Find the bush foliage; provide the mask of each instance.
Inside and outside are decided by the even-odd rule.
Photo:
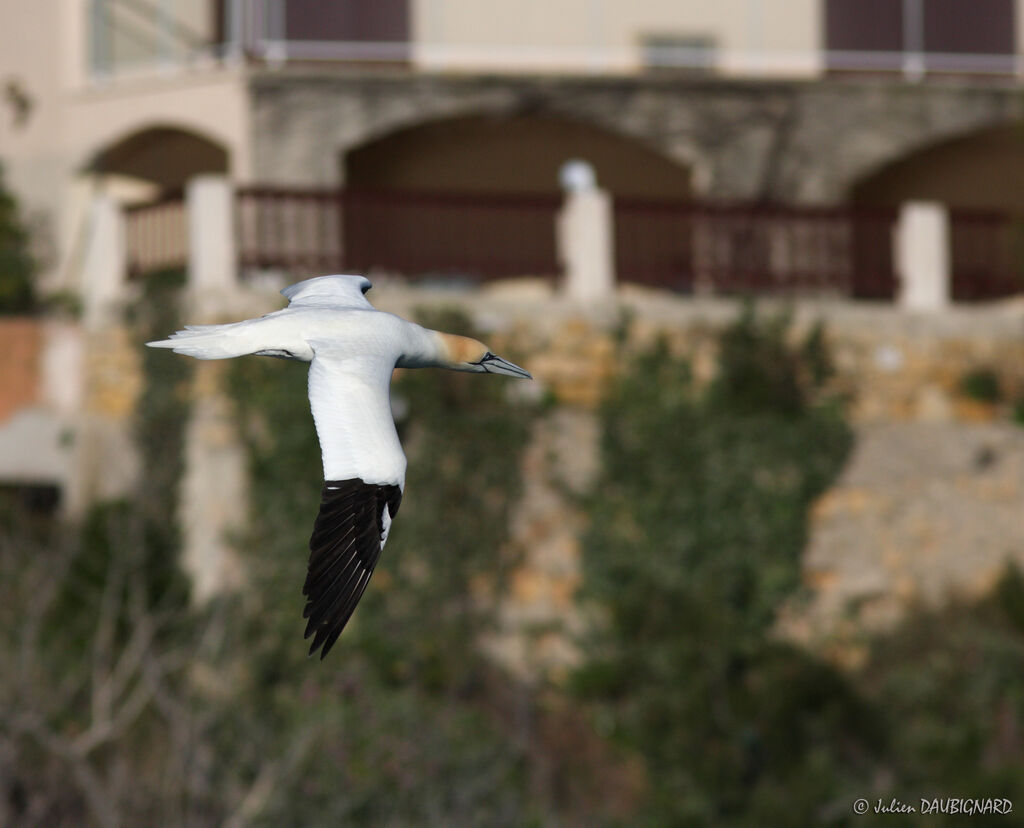
[[[253,527],[243,546],[261,608],[245,614],[249,621],[237,644],[253,680],[241,688],[245,703],[262,712],[252,751],[279,754],[297,729],[316,728],[315,744],[290,788],[281,788],[267,812],[267,824],[338,825],[530,825],[543,815],[545,805],[524,795],[528,776],[524,745],[506,731],[487,700],[491,671],[477,650],[478,637],[492,621],[490,608],[472,599],[473,581],[492,577],[503,565],[498,553],[507,534],[508,512],[519,491],[519,456],[528,435],[531,412],[506,401],[507,386],[494,378],[409,370],[396,383],[395,394],[409,411],[399,426],[410,461],[405,498],[378,568],[352,622],[324,663],[304,657],[301,587],[322,478],[320,455],[305,396],[306,373],[302,366],[267,360],[242,360],[234,365],[234,394],[239,403],[253,462]],[[424,319],[432,327],[467,331],[464,318]]]
[[[673,356],[665,343],[638,357],[605,404],[602,476],[590,505],[591,522],[584,541],[587,596],[607,611],[608,623],[591,644],[591,660],[576,678],[579,691],[599,701],[615,736],[644,754],[653,786],[649,812],[651,824],[797,824],[835,795],[830,786],[844,766],[869,747],[876,725],[841,676],[771,637],[771,624],[780,602],[797,588],[809,504],[837,475],[852,442],[836,407],[817,399],[815,381],[826,373],[805,372],[802,351],[787,344],[785,320],[758,320],[751,309],[721,335],[718,375],[708,388],[694,387],[686,360]],[[795,823],[787,819],[779,795],[784,790],[794,799],[786,805],[805,815]],[[835,750],[821,750],[824,734],[835,737]]]
[[[1011,571],[996,597],[977,606],[914,616],[905,627],[873,641],[865,670],[850,675],[779,640],[771,628],[780,603],[799,590],[799,563],[811,502],[837,476],[852,443],[838,405],[820,391],[831,370],[822,330],[816,328],[803,344],[790,345],[785,318],[758,319],[750,308],[721,335],[718,377],[706,388],[695,388],[686,360],[673,356],[665,344],[639,356],[622,377],[604,407],[603,473],[588,507],[592,521],[585,537],[586,594],[606,618],[588,642],[588,660],[575,679],[576,691],[590,703],[594,721],[615,740],[642,755],[652,792],[636,821],[652,825],[778,826],[875,824],[875,815],[854,816],[851,805],[858,796],[888,804],[893,796],[918,807],[920,796],[1010,796],[1023,794],[1017,724],[1024,713],[1022,581]],[[939,824],[941,817],[899,816],[910,824]]]
[[[353,620],[325,662],[304,656],[301,590],[322,475],[301,365],[265,359],[238,359],[227,374],[252,465],[251,521],[236,542],[248,576],[245,589],[202,608],[188,603],[175,516],[192,362],[147,350],[137,433],[145,473],[130,499],[96,506],[79,525],[47,525],[4,506],[0,536],[0,823],[16,825],[589,826],[600,824],[730,826],[874,825],[887,817],[854,816],[851,802],[944,796],[1024,798],[1024,578],[1012,570],[985,601],[914,614],[901,629],[865,642],[865,666],[846,674],[772,633],[778,606],[799,591],[799,561],[811,502],[836,477],[853,439],[838,406],[821,389],[831,370],[823,330],[792,346],[785,321],[759,319],[749,310],[722,334],[718,377],[707,387],[695,386],[687,364],[662,343],[626,365],[602,412],[604,469],[587,504],[584,599],[598,611],[569,699],[554,688],[523,688],[479,655],[479,635],[496,621],[488,596],[501,582],[510,508],[519,494],[521,458],[536,411],[508,400],[501,379],[406,371],[396,382],[402,436],[410,461],[407,495],[381,563]],[[177,327],[177,276],[152,280],[134,318],[140,341]],[[902,814],[906,825],[973,824],[975,819]],[[470,333],[464,319],[424,319],[433,326]]]
[[[35,310],[36,304],[33,281],[35,264],[29,248],[30,241],[29,234],[23,223],[17,202],[14,197],[4,185],[2,167],[0,167],[0,314],[25,314]]]

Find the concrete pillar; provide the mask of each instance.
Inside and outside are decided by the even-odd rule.
[[[218,594],[238,587],[242,581],[242,570],[234,546],[245,524],[248,502],[248,481],[247,454],[239,439],[231,403],[223,392],[224,363],[203,362],[197,365],[192,410],[185,437],[185,470],[181,485],[180,509],[183,532],[183,567],[192,580],[194,598],[201,603]]]
[[[185,467],[181,491],[181,522],[183,529],[183,566],[192,580],[195,600],[202,602],[241,583],[241,570],[231,540],[243,524],[248,503],[246,453],[238,438],[229,400],[223,390],[224,363],[201,363],[196,366],[191,413],[185,436]],[[205,175],[190,179],[185,191],[189,240],[188,281],[192,318],[202,321],[222,321],[223,317],[237,318],[238,269],[233,188],[227,176]]]
[[[189,288],[201,310],[213,310],[236,290],[238,272],[234,215],[234,192],[229,180],[224,176],[206,175],[190,179],[186,189],[186,203],[189,240],[188,278]]]
[[[85,326],[92,328],[101,327],[108,321],[111,312],[123,297],[127,278],[127,264],[125,234],[125,220],[120,204],[108,195],[98,195],[92,200],[89,210],[89,220],[82,266],[82,295]]]
[[[557,220],[557,237],[560,260],[565,270],[565,292],[569,298],[587,302],[599,301],[614,296],[614,248],[612,202],[609,194],[597,188],[592,167],[584,162],[572,161],[563,166],[560,178],[565,192],[565,200]]]
[[[899,303],[906,310],[926,312],[940,311],[948,307],[951,297],[950,229],[948,212],[943,204],[935,202],[907,202],[901,206],[897,227],[896,262],[900,282]]]

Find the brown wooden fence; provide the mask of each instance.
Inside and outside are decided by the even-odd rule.
[[[679,291],[724,294],[757,293],[819,293],[870,298],[891,298],[895,287],[892,247],[895,211],[855,211],[844,208],[824,208],[709,204],[679,201],[615,200],[614,212],[617,273],[620,279]]]
[[[187,218],[182,194],[168,196],[154,202],[127,207],[125,211],[125,238],[128,275],[132,280],[160,270],[186,267],[188,255]]]
[[[268,269],[286,272],[295,279],[330,272],[384,270],[415,278],[434,276],[478,281],[508,276],[556,276],[561,270],[556,253],[556,217],[562,200],[557,196],[350,191],[311,188],[245,187],[237,191],[237,238],[241,270]],[[896,210],[745,205],[617,198],[613,203],[617,278],[683,292],[825,294],[891,300],[896,291],[893,255]],[[963,301],[992,299],[1024,291],[1024,225],[1002,214],[954,209],[951,213],[953,299]],[[126,210],[127,256],[130,277],[186,264],[188,245],[186,207],[180,195]]]
[[[535,275],[554,278],[559,270],[556,258],[555,218],[561,202],[558,197],[493,194],[463,194],[374,191],[305,190],[261,187],[239,190],[239,257],[243,268],[282,268],[294,274],[378,270],[393,271],[415,279],[426,276],[463,277],[478,281],[507,276]]]
[[[244,187],[237,190],[237,236],[239,261],[242,268],[285,269],[297,277],[343,271],[344,267],[342,236],[343,193],[337,189]]]
[[[955,209],[950,212],[952,268],[952,298],[956,301],[978,301],[995,299],[1024,292],[1024,224],[1003,213],[988,211]]]

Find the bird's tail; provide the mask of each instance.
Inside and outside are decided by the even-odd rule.
[[[147,342],[147,347],[170,348],[176,353],[183,354],[200,359],[220,359],[237,357],[254,352],[253,344],[248,337],[240,336],[240,323],[207,325],[191,325],[164,340]]]

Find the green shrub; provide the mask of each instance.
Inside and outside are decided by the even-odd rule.
[[[898,629],[873,641],[871,657],[858,678],[867,702],[885,712],[889,746],[877,769],[877,779],[892,780],[874,787],[873,793],[884,798],[902,792],[901,798],[916,805],[921,797],[951,796],[989,798],[1007,797],[1015,804],[1024,798],[1024,756],[1021,752],[1018,724],[1024,717],[1024,579],[1016,567],[1009,567],[991,594],[975,603],[953,602],[941,609],[913,612]],[[906,820],[907,824],[921,826],[938,824],[965,825],[979,817],[949,817],[942,821],[934,817],[917,815]]]
[[[960,379],[959,386],[961,393],[968,398],[982,402],[993,403],[1000,401],[1002,397],[1002,392],[998,376],[994,370],[987,368],[976,368],[965,373]]]
[[[35,310],[36,304],[33,281],[36,265],[29,250],[29,235],[22,221],[15,197],[4,187],[2,166],[0,168],[0,314],[26,314]]]
[[[0,819],[9,817],[13,824],[168,824],[187,814],[202,796],[182,780],[180,759],[195,748],[201,728],[190,719],[193,698],[181,668],[198,654],[196,617],[189,606],[187,582],[179,566],[177,503],[183,434],[189,411],[182,390],[191,369],[182,361],[143,359],[144,375],[136,428],[142,463],[141,482],[129,498],[92,504],[79,524],[25,522],[6,516],[0,531],[0,609],[19,623],[0,625],[0,775],[4,780]],[[148,287],[136,311],[139,341],[163,334],[177,325],[177,290],[160,279]]]
[[[1018,425],[1024,426],[1024,396],[1015,401],[1012,411],[1012,420]]]
[[[956,602],[939,611],[916,610],[891,633],[864,638],[869,652],[864,668],[844,675],[821,659],[776,640],[771,631],[779,604],[797,588],[808,506],[838,473],[852,439],[834,404],[815,400],[819,374],[808,363],[808,344],[789,348],[783,321],[760,321],[748,310],[722,337],[720,377],[702,394],[692,386],[686,361],[674,359],[663,345],[641,356],[624,372],[603,413],[604,469],[590,502],[591,525],[584,538],[586,593],[606,613],[588,642],[587,660],[575,678],[575,690],[588,701],[595,724],[643,758],[651,794],[632,823],[655,825],[776,826],[881,824],[884,817],[852,815],[856,797],[920,805],[921,797],[945,796],[1024,798],[1024,760],[1020,750],[1019,723],[1024,720],[1024,576],[1010,568],[991,596],[971,605]],[[907,825],[968,824],[967,817],[901,814]]]
[[[338,825],[425,824],[514,826],[536,824],[552,803],[529,795],[526,746],[514,737],[493,698],[494,671],[479,653],[479,637],[494,621],[494,606],[473,598],[471,584],[501,572],[510,511],[520,491],[520,457],[528,436],[533,411],[507,401],[507,384],[495,378],[436,371],[406,371],[395,384],[394,394],[405,402],[409,415],[398,425],[409,460],[406,495],[377,570],[351,622],[326,660],[305,658],[301,591],[322,478],[320,455],[306,399],[304,366],[272,360],[244,359],[232,364],[232,386],[252,461],[252,523],[241,547],[259,611],[245,613],[245,627],[236,631],[248,681],[239,689],[245,711],[225,720],[225,737],[238,751],[243,745],[232,729],[246,723],[251,744],[242,751],[251,764],[262,753],[280,754],[297,734],[314,727],[314,749],[293,778],[274,792],[265,824]],[[472,334],[465,318],[448,314],[422,319],[429,326]]]
[[[787,345],[785,319],[759,320],[749,308],[721,337],[718,377],[704,393],[692,387],[689,366],[662,345],[639,357],[622,376],[603,411],[603,471],[589,505],[591,523],[584,540],[587,597],[608,611],[608,623],[591,640],[589,661],[576,677],[576,689],[594,702],[618,738],[644,755],[653,792],[646,813],[652,824],[801,825],[842,791],[858,756],[876,749],[881,738],[878,717],[835,670],[771,639],[769,632],[779,603],[797,588],[809,504],[837,475],[851,444],[850,432],[833,406],[812,402],[814,381],[823,371],[806,367],[800,352],[821,347],[820,339],[796,348]]]

